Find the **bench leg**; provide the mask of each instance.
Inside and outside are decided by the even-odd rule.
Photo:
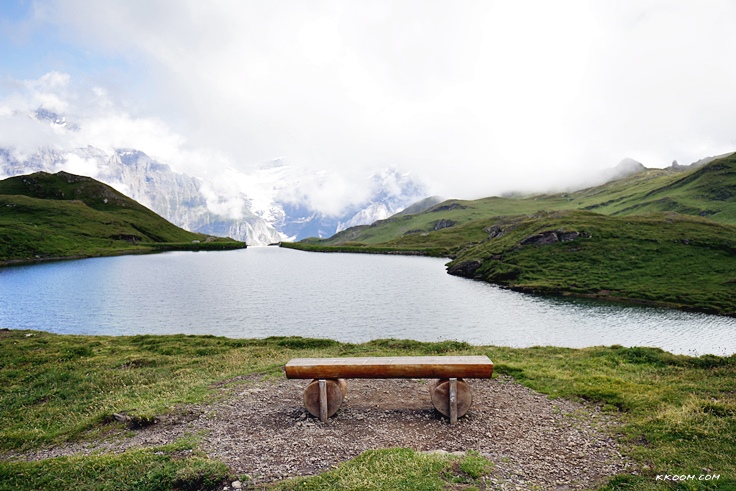
[[[328,419],[328,407],[326,381],[325,379],[319,379],[319,385],[320,419],[323,423],[326,423]]]
[[[456,424],[458,416],[457,407],[457,378],[450,378],[449,380],[450,388],[449,392],[450,418],[450,424]]]

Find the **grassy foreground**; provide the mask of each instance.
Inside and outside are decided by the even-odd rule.
[[[248,384],[241,376],[248,374],[282,378],[282,366],[293,356],[371,356],[448,354],[487,354],[496,364],[496,373],[510,375],[525,385],[551,396],[591,401],[616,414],[625,423],[619,438],[628,454],[642,465],[639,476],[615,476],[605,490],[736,489],[736,356],[676,356],[654,348],[601,347],[581,349],[543,347],[524,349],[470,345],[458,342],[423,343],[403,340],[380,340],[359,344],[293,337],[245,340],[205,336],[149,336],[117,337],[64,336],[32,331],[0,330],[0,490],[50,489],[123,490],[214,489],[226,479],[236,479],[222,463],[207,458],[199,451],[197,434],[168,446],[107,455],[103,454],[28,462],[7,459],[7,454],[65,442],[96,439],[121,426],[112,415],[123,412],[137,425],[151,424],[157,417],[187,403],[213,401],[222,393],[213,388],[215,383]],[[413,453],[405,448],[371,451],[320,476],[274,483],[273,489],[470,489],[482,485],[481,477],[492,472],[492,464],[471,453],[462,460]],[[661,482],[655,476],[720,474],[715,482]]]

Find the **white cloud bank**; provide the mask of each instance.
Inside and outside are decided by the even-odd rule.
[[[101,170],[99,154],[89,158],[76,154],[71,150],[92,146],[102,151],[107,159],[115,150],[130,148],[139,150],[179,171],[207,178],[201,188],[211,212],[234,219],[243,219],[244,206],[262,216],[269,214],[275,200],[309,208],[333,216],[340,216],[351,206],[363,204],[376,189],[371,189],[369,176],[352,169],[345,169],[341,172],[298,168],[279,159],[254,168],[248,168],[246,173],[234,167],[234,161],[220,151],[204,147],[192,148],[184,137],[174,131],[160,119],[151,117],[133,117],[109,98],[105,90],[98,87],[71,90],[72,80],[68,74],[49,72],[38,80],[6,81],[5,86],[13,88],[0,103],[0,147],[9,152],[16,161],[27,161],[42,148],[47,147],[60,152],[65,156],[54,168],[97,178]],[[383,188],[397,196],[402,192],[397,183],[384,179]]]
[[[69,43],[104,57],[123,57],[145,78],[129,89],[97,86],[85,100],[60,73],[50,77],[46,84],[58,83],[42,104],[57,107],[73,99],[82,113],[93,107],[97,120],[85,135],[113,146],[134,146],[194,175],[213,176],[229,165],[248,172],[253,166],[280,157],[303,170],[324,169],[336,173],[332,183],[314,178],[310,183],[326,209],[361,192],[353,183],[377,168],[394,166],[426,179],[436,195],[471,198],[513,190],[530,190],[562,185],[596,169],[610,167],[626,156],[650,166],[665,166],[676,158],[681,164],[736,149],[736,64],[736,37],[731,34],[736,17],[736,4],[728,0],[691,1],[659,0],[613,2],[569,1],[414,1],[334,2],[202,0],[151,1],[51,0],[37,2],[33,21],[38,29],[53,25]]]

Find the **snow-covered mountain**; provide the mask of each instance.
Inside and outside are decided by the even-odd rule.
[[[243,240],[250,245],[264,245],[284,240],[299,240],[310,236],[327,237],[350,226],[365,224],[388,217],[425,196],[423,187],[410,176],[394,170],[383,170],[367,177],[364,185],[357,186],[366,192],[340,207],[325,212],[319,204],[331,192],[332,176],[325,173],[307,174],[278,160],[268,163],[247,174],[232,168],[225,169],[211,180],[207,181],[174,171],[168,164],[160,162],[139,150],[126,148],[105,150],[93,146],[66,148],[56,140],[27,153],[17,152],[11,145],[0,149],[0,178],[39,171],[53,172],[64,171],[93,177],[114,187],[177,225],[189,230]],[[44,109],[39,109],[27,115],[39,124],[49,125],[56,132],[78,132],[81,124],[67,121],[66,117]]]
[[[353,226],[369,224],[389,217],[427,196],[426,191],[423,186],[414,181],[410,175],[391,169],[387,169],[370,176],[371,196],[371,201],[363,205],[347,220],[337,223],[336,233]]]
[[[0,176],[4,177],[41,171],[54,173],[63,170],[92,177],[108,184],[154,211],[168,220],[185,229],[219,236],[229,236],[253,245],[261,245],[279,241],[281,237],[276,230],[248,209],[246,198],[242,198],[242,206],[228,215],[213,213],[206,192],[206,183],[198,179],[172,171],[168,165],[159,163],[140,151],[125,149],[115,150],[112,154],[90,146],[85,148],[62,150],[43,147],[24,161],[15,160],[7,149],[0,150]]]
[[[362,196],[351,200],[340,209],[330,213],[321,210],[313,195],[322,193],[327,194],[332,192],[332,187],[341,183],[330,183],[330,175],[303,175],[299,170],[278,162],[262,169],[255,177],[256,182],[260,182],[260,193],[271,191],[269,199],[255,199],[253,208],[254,212],[270,223],[289,240],[299,240],[309,237],[325,238],[352,226],[369,224],[397,213],[418,200],[427,196],[424,186],[407,173],[403,173],[393,169],[384,169],[364,177],[357,187],[363,190]],[[256,197],[258,191],[254,190],[248,194]],[[259,206],[257,202],[263,203],[268,206]],[[267,175],[271,177],[270,183],[266,178]]]

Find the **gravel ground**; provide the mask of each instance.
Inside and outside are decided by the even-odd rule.
[[[236,474],[247,474],[256,483],[322,472],[369,449],[392,447],[406,447],[421,451],[441,451],[452,452],[476,450],[495,463],[495,470],[488,483],[493,489],[508,490],[542,489],[547,490],[588,489],[619,473],[635,473],[635,465],[620,454],[617,444],[610,434],[616,430],[617,422],[594,407],[560,399],[552,400],[519,384],[509,377],[502,376],[492,380],[470,380],[474,402],[467,414],[452,426],[431,407],[427,380],[349,380],[347,396],[339,412],[325,425],[308,414],[302,404],[302,392],[307,382],[298,380],[266,381],[252,378],[219,388],[225,397],[218,404],[183,407],[154,425],[135,431],[133,436],[119,436],[108,441],[61,446],[25,454],[7,455],[3,458],[32,460],[95,451],[119,452],[134,446],[154,446],[168,443],[184,434],[203,433],[201,446],[209,456],[227,462]]]

